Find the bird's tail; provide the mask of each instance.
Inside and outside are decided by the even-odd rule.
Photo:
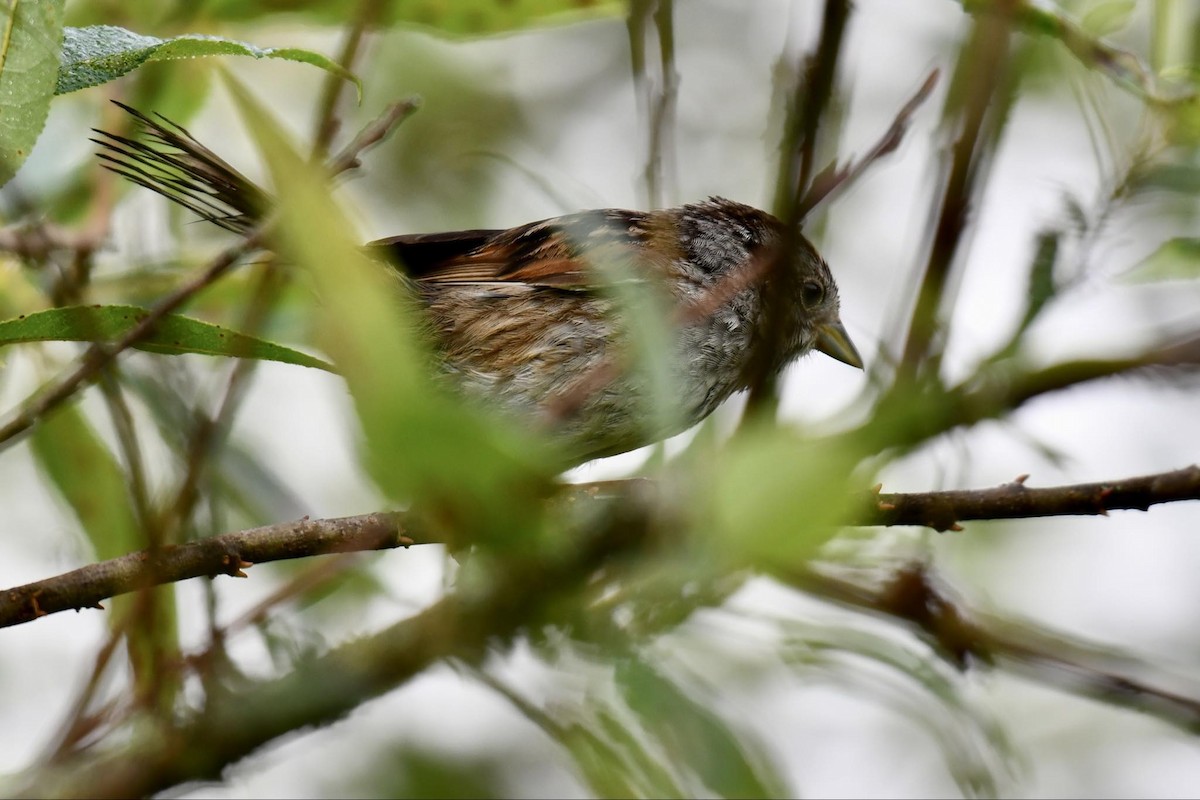
[[[271,205],[271,198],[267,193],[198,141],[184,128],[159,115],[153,119],[117,101],[118,106],[133,116],[145,136],[145,142],[94,129],[97,137],[90,140],[104,148],[98,155],[104,167],[181,205],[214,224],[236,233],[247,233],[257,225]]]

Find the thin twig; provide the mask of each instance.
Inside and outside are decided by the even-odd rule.
[[[930,374],[936,373],[937,361],[936,342],[940,329],[938,316],[949,279],[967,227],[969,210],[986,160],[1000,133],[1005,116],[993,111],[991,128],[985,128],[994,97],[1005,80],[1009,61],[1009,44],[1012,21],[1010,14],[999,12],[975,20],[971,34],[960,55],[956,83],[947,100],[946,119],[959,132],[950,154],[950,168],[934,223],[929,257],[922,273],[901,360],[902,376],[912,378],[926,365]]]
[[[257,367],[258,361],[251,359],[239,359],[235,363],[215,412],[198,420],[189,437],[184,449],[185,472],[164,515],[163,526],[169,534],[164,538],[169,544],[177,541],[176,533],[185,527],[199,497],[199,487],[205,467],[213,455],[224,443],[244,394],[246,383]],[[280,273],[272,260],[264,266],[237,330],[256,336],[269,313],[271,305],[278,296]]]
[[[95,343],[85,353],[76,369],[53,385],[34,396],[16,416],[0,428],[0,450],[10,446],[17,436],[27,431],[44,415],[72,396],[78,389],[94,380],[101,370],[122,352],[142,340],[162,318],[178,309],[194,295],[217,280],[246,253],[258,247],[265,239],[268,222],[251,230],[242,241],[229,247],[215,258],[205,270],[153,306],[137,325],[114,343]],[[416,97],[390,105],[375,121],[368,125],[329,162],[330,174],[337,175],[359,166],[359,157],[367,149],[383,140],[394,127],[420,106]]]
[[[313,160],[318,163],[324,159],[340,126],[337,114],[338,104],[347,89],[347,82],[343,77],[331,73],[326,76],[318,103],[312,150]],[[336,62],[348,72],[353,72],[366,32],[378,18],[384,5],[380,0],[360,0],[357,11],[346,35],[346,39]]]
[[[839,61],[852,8],[849,0],[826,0],[822,20],[822,30],[815,54],[809,57],[796,86],[783,139],[782,158],[777,178],[773,211],[785,225],[783,241],[766,266],[770,289],[763,292],[763,344],[754,350],[752,362],[748,366],[749,391],[744,422],[756,416],[773,413],[777,398],[775,365],[780,361],[778,353],[784,345],[784,333],[790,308],[796,297],[791,259],[799,258],[798,240],[803,217],[800,199],[807,191],[811,181],[818,140],[818,129],[833,95]]]
[[[940,72],[936,68],[931,71],[917,91],[899,111],[889,128],[866,155],[841,167],[835,161],[815,176],[799,202],[799,216],[804,218],[819,205],[841,190],[853,184],[876,161],[894,152],[900,145],[910,126],[914,114],[928,98],[938,81]]]
[[[0,450],[11,446],[18,435],[27,431],[43,416],[71,397],[77,390],[95,379],[103,368],[109,364],[120,354],[145,338],[161,320],[225,274],[246,253],[258,247],[265,235],[264,227],[259,226],[243,240],[227,248],[210,262],[209,266],[152,307],[137,325],[113,343],[96,343],[88,349],[75,369],[52,386],[35,395],[14,418],[0,428]]]
[[[647,208],[661,208],[664,204],[668,169],[664,165],[672,156],[672,150],[665,145],[673,130],[673,114],[677,96],[679,79],[674,64],[675,53],[674,40],[673,0],[635,0],[631,3],[626,22],[630,49],[630,62],[634,88],[641,116],[647,123],[646,165],[643,171]],[[657,84],[652,79],[646,52],[647,33],[653,18],[659,59],[659,80]]]
[[[328,164],[328,171],[332,177],[361,166],[359,158],[367,150],[380,142],[388,136],[398,124],[402,122],[420,107],[421,102],[419,97],[414,96],[391,104],[373,121],[363,128],[358,135],[331,159]]]

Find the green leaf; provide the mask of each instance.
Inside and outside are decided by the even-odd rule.
[[[1014,357],[1020,349],[1027,331],[1057,294],[1058,290],[1054,275],[1062,232],[1047,230],[1039,234],[1034,257],[1030,263],[1026,305],[1022,318],[1007,343],[996,351],[990,360],[997,362]],[[1077,228],[1084,230],[1088,224],[1080,206],[1068,197],[1067,209]]]
[[[110,82],[147,62],[221,55],[236,55],[289,60],[313,65],[353,82],[361,94],[361,84],[358,78],[331,59],[317,53],[297,48],[261,48],[238,41],[207,35],[184,35],[168,39],[143,35],[115,26],[98,25],[84,28],[65,28],[61,58],[55,93],[62,94]]]
[[[378,17],[380,25],[415,24],[454,34],[484,34],[508,31],[547,21],[574,20],[604,16],[616,16],[624,12],[626,4],[615,0],[457,0],[385,0],[379,4]],[[344,24],[347,20],[347,6],[344,0],[310,0],[304,3],[254,2],[250,0],[209,0],[204,13],[211,18],[244,20],[256,18],[267,11],[276,13],[284,8],[323,24]]]
[[[677,685],[640,658],[628,657],[618,661],[616,679],[630,708],[639,716],[645,729],[663,745],[671,763],[686,766],[716,795],[722,797],[760,797],[783,796],[788,794],[781,778],[771,773],[716,713],[691,698]]]
[[[310,274],[321,301],[315,308],[318,340],[346,378],[364,435],[365,465],[380,487],[398,500],[425,502],[427,510],[450,529],[496,540],[536,534],[539,503],[553,470],[543,442],[505,423],[479,406],[465,403],[433,379],[432,357],[423,339],[421,313],[406,285],[381,265],[368,258],[349,233],[350,225],[331,198],[321,174],[292,148],[277,123],[260,108],[245,88],[231,79],[230,90],[269,167],[280,200],[278,248],[289,260]]]
[[[9,0],[0,3],[0,186],[8,182],[28,156],[44,126],[52,96],[58,59],[59,43],[63,34],[63,0]]]
[[[61,408],[41,421],[31,433],[31,448],[37,463],[75,514],[98,559],[107,560],[141,549],[145,544],[122,467],[75,403]],[[153,588],[150,603],[140,602],[132,595],[113,598],[109,623],[112,629],[126,631],[130,659],[140,688],[169,697],[176,681],[160,669],[164,652],[173,652],[177,648],[176,613],[173,585]]]
[[[1026,310],[1022,321],[1018,329],[1018,335],[1026,330],[1040,314],[1057,293],[1057,288],[1054,277],[1054,270],[1056,265],[1060,234],[1055,231],[1045,231],[1039,235],[1037,248],[1029,272],[1029,285],[1027,293]]]
[[[109,559],[139,549],[138,527],[121,466],[76,405],[69,405],[49,416],[33,429],[31,439],[33,455],[55,488],[74,512],[100,560]]]
[[[1081,20],[1080,27],[1085,31],[1096,36],[1106,36],[1116,32],[1127,26],[1137,6],[1137,0],[1108,0],[1097,5],[1088,11]]]
[[[1186,163],[1167,163],[1151,165],[1136,171],[1131,175],[1130,184],[1131,192],[1164,191],[1188,196],[1200,194],[1200,164]]]
[[[1166,242],[1147,258],[1133,268],[1124,278],[1128,282],[1136,283],[1153,282],[1168,280],[1192,280],[1200,278],[1200,238],[1178,237]]]
[[[336,371],[329,363],[284,346],[232,331],[216,325],[177,315],[167,315],[155,325],[151,332],[133,347],[149,352],[171,355],[187,353],[274,361],[330,371]],[[135,327],[148,314],[145,309],[134,306],[113,305],[109,306],[82,306],[51,309],[0,322],[0,346],[39,341],[72,341],[105,342],[117,339]]]
[[[731,441],[722,454],[721,470],[713,476],[713,485],[700,489],[697,496],[707,500],[696,505],[698,530],[709,531],[714,548],[734,563],[748,563],[760,566],[795,563],[811,557],[831,538],[852,500],[849,477],[858,457],[846,444],[804,440],[794,432],[774,426],[751,427]]]

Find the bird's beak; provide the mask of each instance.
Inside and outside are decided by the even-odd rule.
[[[840,321],[835,321],[820,327],[815,347],[819,351],[841,362],[860,369],[864,369],[864,363]]]

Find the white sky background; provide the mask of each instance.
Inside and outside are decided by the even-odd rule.
[[[406,231],[505,226],[588,207],[638,205],[643,133],[629,88],[624,22],[614,20],[455,45],[415,33],[394,33],[377,42],[363,118],[398,96],[420,91],[426,105],[390,143],[367,156],[367,172],[341,192],[360,216],[363,240]],[[1096,518],[968,525],[964,533],[880,532],[872,547],[886,558],[926,553],[972,603],[1128,649],[1176,675],[1195,674],[1199,665],[1200,503]],[[841,153],[867,150],[932,66],[943,68],[943,84],[919,114],[903,148],[829,208],[818,242],[841,286],[844,321],[866,359],[874,359],[910,294],[930,204],[929,158],[945,141],[935,126],[964,17],[950,0],[858,0],[843,58],[843,83],[851,88]],[[800,676],[773,663],[773,640],[728,612],[703,614],[679,633],[739,653],[698,678],[721,682],[720,710],[752,725],[794,790],[806,796],[956,796],[939,746],[910,710],[887,701],[898,696],[920,705],[921,695],[881,689],[896,680],[858,664],[840,674]],[[1192,390],[1115,380],[1032,403],[1013,417],[1015,430],[1066,455],[1058,467],[999,424],[953,436],[884,470],[887,491],[991,486],[1027,472],[1038,486],[1114,478],[1181,467],[1200,459],[1200,400]],[[719,194],[765,206],[772,192],[771,70],[785,46],[797,53],[815,38],[819,2],[676,0],[679,95],[673,203]],[[449,752],[508,753],[513,795],[580,794],[553,745],[494,694],[441,667],[359,710],[343,723],[277,746],[236,768],[227,787],[198,790],[194,796],[319,796],[347,791],[349,773],[369,767],[374,750],[408,742]],[[1063,86],[1024,99],[1009,125],[970,245],[954,317],[948,372],[958,376],[1005,339],[1020,312],[1029,258],[1040,226],[1061,221],[1063,189],[1090,203],[1110,176],[1098,170],[1077,105]],[[1018,759],[1003,790],[1016,796],[1187,796],[1200,784],[1200,743],[1158,723],[1004,678],[972,677],[967,695],[980,717],[1005,725]],[[382,505],[355,464],[349,404],[340,381],[313,371],[262,365],[236,434],[274,465],[315,517],[362,513]],[[1099,247],[1093,276],[1049,311],[1032,334],[1035,361],[1124,352],[1199,320],[1197,285],[1129,286],[1112,280],[1156,242],[1128,223]],[[0,769],[18,767],[41,747],[104,634],[101,614],[63,614],[0,632]],[[0,458],[0,499],[7,525],[0,533],[0,587],[36,580],[83,563],[69,516],[57,508],[20,448]],[[375,571],[392,594],[362,611],[355,629],[326,631],[331,643],[380,626],[437,596],[442,564],[431,547],[380,555]],[[783,412],[802,423],[829,424],[862,389],[863,375],[815,355],[790,371]],[[225,64],[298,132],[309,128],[318,80],[302,66],[229,59]],[[504,671],[534,698],[568,697],[600,682],[592,667],[552,673],[519,652]],[[764,583],[751,584],[732,604],[750,614],[772,613],[811,625],[844,617]],[[188,128],[253,176],[253,157],[219,94]],[[130,197],[117,230],[120,253],[147,247],[146,218],[158,200]],[[252,581],[218,580],[229,619],[275,587],[252,571]],[[257,45],[306,45],[335,53],[337,39],[283,26],[255,36]],[[78,110],[59,102],[47,138],[54,143],[80,134]],[[480,92],[469,103],[444,93],[447,73]],[[587,478],[615,473],[637,462],[629,457],[579,470]],[[1105,90],[1118,118],[1136,113],[1135,101]],[[239,654],[265,666],[263,649],[246,636]],[[179,589],[182,610],[200,605],[194,581]],[[1146,32],[1133,27],[1128,44],[1144,52]],[[55,169],[43,149],[26,169]],[[496,146],[488,125],[510,132]]]

